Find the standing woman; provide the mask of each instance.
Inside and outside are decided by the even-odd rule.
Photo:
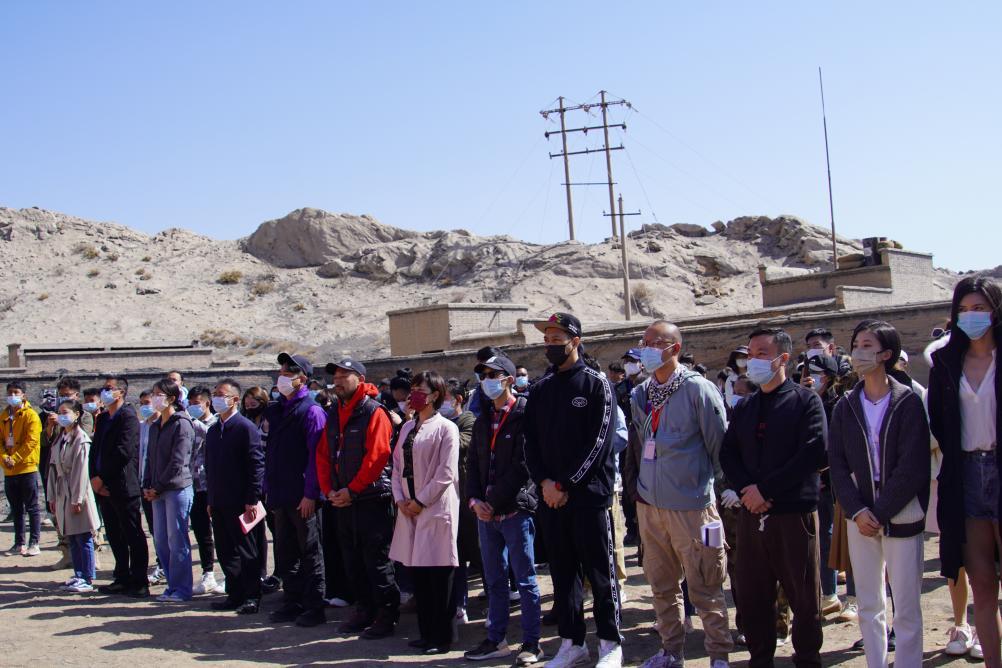
[[[153,510],[155,551],[166,575],[167,589],[156,600],[163,602],[180,602],[190,600],[192,595],[192,564],[189,531],[189,519],[193,501],[192,477],[190,463],[194,440],[194,429],[189,415],[181,406],[181,387],[165,378],[154,385],[151,394],[152,406],[159,416],[150,426],[147,460],[142,486],[144,498],[152,502]]]
[[[63,584],[64,590],[75,593],[94,592],[92,581],[96,575],[93,535],[100,525],[89,473],[89,452],[92,438],[80,427],[80,419],[84,412],[81,404],[76,399],[62,402],[57,410],[56,419],[60,429],[52,447],[47,479],[47,490],[50,511],[53,515],[60,533],[68,540],[74,576]]]
[[[846,516],[848,547],[855,580],[859,619],[868,668],[883,668],[888,665],[887,604],[884,582],[885,567],[894,597],[894,626],[897,636],[896,665],[920,666],[922,662],[922,617],[920,596],[923,570],[923,535],[929,491],[929,429],[922,400],[912,389],[889,376],[901,352],[900,336],[894,327],[884,321],[867,321],[857,326],[851,341],[852,364],[861,381],[834,409],[830,424],[829,459],[832,486]]]
[[[999,466],[997,448],[998,396],[1002,379],[996,372],[996,350],[1002,334],[1002,291],[991,277],[977,276],[962,279],[955,288],[951,310],[950,342],[932,354],[928,399],[931,429],[942,450],[942,465],[939,473],[937,520],[941,531],[940,554],[942,576],[956,580],[961,566],[965,568],[971,584],[974,601],[976,637],[980,642],[986,666],[996,668],[1002,665],[1000,641],[999,579],[995,566],[995,553],[1002,548],[999,533]]]
[[[420,636],[410,645],[427,655],[447,653],[453,641],[453,622],[456,608],[452,592],[454,573],[458,563],[457,543],[459,514],[458,470],[459,448],[459,431],[457,425],[437,412],[446,398],[447,388],[442,376],[433,371],[425,371],[412,378],[408,406],[415,416],[403,426],[393,453],[392,489],[398,512],[389,557],[410,568],[413,580]]]

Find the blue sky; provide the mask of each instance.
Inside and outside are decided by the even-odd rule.
[[[38,206],[154,232],[177,225],[219,238],[244,237],[261,222],[303,206],[374,215],[385,223],[415,229],[466,228],[480,234],[504,233],[539,243],[566,238],[566,217],[560,160],[550,160],[544,131],[556,127],[538,115],[561,95],[585,103],[603,88],[634,103],[625,136],[612,134],[628,148],[614,154],[614,176],[629,208],[643,211],[629,222],[708,223],[749,214],[795,214],[822,226],[829,221],[817,67],[824,67],[837,227],[844,236],[891,236],[914,250],[935,252],[937,265],[960,270],[1000,265],[998,213],[1002,45],[1002,2],[815,3],[379,2],[10,2],[0,6],[0,156],[0,206]],[[577,238],[594,242],[608,235],[606,189],[575,189]],[[604,157],[579,156],[572,164],[572,181],[604,180]],[[601,145],[600,133],[574,139],[574,149]],[[594,124],[598,118],[567,119]]]

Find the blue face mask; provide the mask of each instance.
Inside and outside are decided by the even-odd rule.
[[[212,399],[212,405],[215,411],[220,414],[224,413],[230,409],[227,397],[214,396]]]
[[[188,406],[187,411],[190,417],[197,420],[201,418],[205,413],[205,412],[201,405],[197,404],[192,404]]]
[[[529,378],[526,376],[516,376],[515,380],[515,384],[519,389],[523,389],[529,386]]]
[[[59,413],[56,418],[59,425],[65,428],[71,426],[76,422],[76,418],[72,417],[74,416],[70,414]]]
[[[83,404],[83,407],[86,412],[93,414],[98,411],[98,406],[96,402],[88,402]]]
[[[485,394],[492,400],[498,398],[504,393],[505,383],[503,379],[496,379],[486,378],[481,382],[481,386]]]
[[[731,409],[736,408],[744,399],[744,397],[739,395],[733,395],[729,398],[729,402]]]
[[[151,405],[141,405],[139,411],[141,418],[145,421],[152,417],[155,413],[155,411]]]
[[[319,390],[309,390],[309,395],[310,399],[315,400],[319,394]]]
[[[652,373],[657,369],[663,365],[662,356],[663,350],[650,346],[646,346],[640,350],[641,363],[647,371]]]
[[[772,369],[772,364],[774,360],[764,360],[752,358],[748,360],[746,373],[749,379],[757,385],[764,385],[770,382],[779,371]]]
[[[450,419],[456,416],[457,412],[453,400],[445,400],[439,409],[439,413],[444,417]]]
[[[107,405],[115,402],[114,390],[103,389],[100,395],[102,402]]]
[[[967,311],[958,315],[958,328],[966,334],[970,340],[977,340],[985,335],[992,325],[990,312]]]
[[[10,407],[14,408],[18,408],[22,405],[23,401],[22,397],[18,396],[7,396],[7,403]]]

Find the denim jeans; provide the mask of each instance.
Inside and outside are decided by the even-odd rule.
[[[153,501],[154,539],[155,551],[166,576],[167,584],[166,594],[174,594],[186,600],[192,597],[192,562],[189,532],[189,516],[193,501],[193,489],[190,485],[183,489],[162,492],[157,499]]]
[[[68,536],[71,559],[75,576],[83,579],[90,583],[96,576],[93,535],[88,532]]]
[[[827,486],[820,491],[818,507],[820,547],[820,573],[822,594],[827,597],[836,593],[837,583],[837,571],[828,566],[834,523],[834,501],[830,486]]]
[[[14,528],[15,546],[24,546],[24,516],[27,511],[29,522],[29,545],[37,545],[40,539],[41,519],[41,509],[39,495],[40,479],[39,472],[34,472],[15,475],[9,475],[4,478],[5,492],[10,504]]]
[[[487,623],[488,637],[493,643],[499,643],[506,638],[509,615],[508,565],[510,560],[520,595],[522,634],[522,643],[538,642],[540,635],[541,616],[540,609],[540,595],[533,563],[535,528],[532,516],[523,511],[513,517],[500,521],[483,522],[478,520],[478,527],[483,566],[483,574],[489,602]]]

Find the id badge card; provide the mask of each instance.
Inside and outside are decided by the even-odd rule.
[[[655,439],[651,438],[646,440],[644,444],[643,455],[643,459],[650,461],[656,459],[656,444]]]

